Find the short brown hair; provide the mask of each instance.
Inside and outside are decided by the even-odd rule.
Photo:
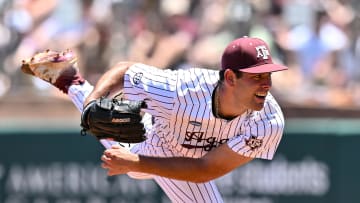
[[[222,70],[220,70],[219,73],[219,80],[220,82],[224,81],[224,73],[226,69]],[[235,73],[236,77],[239,78],[242,76],[242,72],[237,70],[231,69],[230,70]]]

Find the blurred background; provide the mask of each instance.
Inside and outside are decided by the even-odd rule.
[[[360,179],[356,174],[360,169],[359,150],[356,144],[360,142],[360,114],[360,1],[356,0],[54,0],[0,0],[0,198],[1,202],[168,202],[167,198],[152,181],[133,181],[124,176],[109,179],[100,168],[99,160],[103,147],[90,137],[79,137],[79,113],[64,94],[41,80],[23,74],[20,69],[21,61],[40,51],[51,49],[59,51],[70,48],[78,54],[80,71],[91,83],[95,83],[102,73],[117,62],[123,60],[138,61],[162,68],[179,69],[194,67],[218,69],[223,48],[233,39],[244,36],[260,37],[269,44],[275,61],[287,65],[289,70],[273,74],[273,93],[283,108],[287,123],[284,137],[274,161],[256,161],[218,180],[226,202],[270,203],[281,202],[360,202],[358,191]]]

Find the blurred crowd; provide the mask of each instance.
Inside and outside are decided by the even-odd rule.
[[[356,0],[0,0],[0,100],[9,95],[21,95],[20,92],[32,92],[37,97],[54,90],[46,82],[21,74],[20,67],[22,59],[30,57],[35,53],[47,49],[51,49],[60,51],[69,48],[76,52],[79,58],[79,69],[90,82],[95,82],[103,72],[118,61],[127,60],[142,62],[162,68],[179,69],[193,67],[201,67],[218,69],[222,52],[226,45],[234,39],[243,36],[259,37],[267,41],[275,60],[288,66],[289,70],[273,74],[274,92],[285,105],[344,108],[360,106],[360,2]]]

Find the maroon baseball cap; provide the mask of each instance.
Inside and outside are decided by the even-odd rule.
[[[226,48],[223,53],[221,62],[222,70],[229,69],[238,70],[242,72],[253,73],[262,73],[280,71],[288,69],[286,66],[275,64],[273,63],[269,48],[267,44],[262,40],[258,38],[244,37],[235,40],[230,43]]]

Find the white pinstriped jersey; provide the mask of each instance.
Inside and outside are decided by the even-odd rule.
[[[164,151],[161,156],[171,156],[200,157],[221,144],[227,143],[230,148],[236,152],[242,155],[255,158],[272,159],[282,137],[284,125],[284,118],[279,106],[271,94],[269,93],[266,99],[264,107],[261,111],[255,111],[249,110],[241,115],[229,121],[221,118],[217,118],[213,115],[212,102],[212,93],[217,84],[219,77],[218,71],[207,69],[194,68],[192,69],[172,71],[173,70],[163,70],[143,64],[138,63],[130,67],[125,76],[124,89],[124,95],[129,99],[138,100],[143,99],[147,100],[148,107],[145,111],[152,115],[154,121],[152,129],[147,132],[148,139],[145,143]],[[155,155],[149,152],[144,148],[140,154]],[[171,151],[171,153],[165,153],[165,151]]]

